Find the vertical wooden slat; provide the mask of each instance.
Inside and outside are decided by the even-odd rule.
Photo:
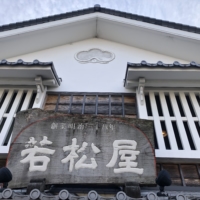
[[[59,92],[58,96],[55,108],[55,112],[57,112],[60,99],[60,94]]]
[[[68,113],[72,112],[71,111],[72,103],[73,99],[73,95],[71,95],[69,108]]]
[[[0,102],[2,97],[3,96],[4,90],[5,89],[0,89]]]
[[[164,138],[163,140],[162,130],[159,117],[158,112],[158,110],[156,104],[154,93],[152,90],[149,94],[150,98],[151,105],[153,117],[154,119],[154,124],[156,135],[157,140],[158,144],[158,145],[159,150],[163,150],[167,149],[165,147]]]
[[[165,118],[165,122],[167,130],[167,133],[169,138],[170,146],[172,150],[178,150],[178,148],[174,132],[171,121],[168,108],[167,105],[165,97],[164,92],[159,92],[160,100],[163,112],[164,118]]]
[[[179,174],[180,172],[181,179],[183,186],[186,186],[183,174],[182,169],[180,164],[178,164]]]
[[[124,102],[124,95],[122,95],[122,114],[123,118],[125,115]]]
[[[82,114],[84,114],[85,108],[85,103],[86,95],[84,94],[83,102],[82,109]]]
[[[13,120],[14,115],[18,107],[23,94],[23,91],[21,90],[19,90],[15,99],[12,106],[8,116],[5,123],[0,135],[0,145],[3,145],[4,141],[6,138],[8,132]]]
[[[109,95],[109,116],[111,116],[111,95]]]
[[[22,107],[20,111],[22,111],[28,109],[29,103],[30,105],[31,98],[33,94],[33,89],[29,89],[24,100]]]
[[[180,112],[178,106],[174,93],[175,92],[169,92],[169,94],[170,98],[173,111],[176,118],[177,126],[180,134],[179,134],[183,147],[184,150],[189,150],[187,151],[191,150],[188,139],[187,140],[187,135],[184,127],[183,122],[181,118]]]
[[[196,149],[199,150],[200,148],[200,139],[197,131],[196,128],[194,121],[192,117],[192,115],[189,108],[185,95],[183,92],[181,92],[179,93],[183,108],[185,112],[186,118],[187,116],[188,125],[190,129],[191,135],[193,139],[193,143],[194,143]]]
[[[200,171],[199,166],[200,165],[196,164],[196,167],[199,178],[200,180]]]
[[[190,92],[189,95],[194,109],[195,113],[198,118],[198,119],[200,123],[200,108],[195,95],[194,92]]]
[[[98,113],[98,95],[96,95],[96,100],[95,111],[95,115],[99,114]]]
[[[14,92],[14,90],[12,89],[10,89],[6,97],[2,106],[0,110],[0,119],[2,119],[3,115],[6,111],[6,110],[8,107]],[[0,141],[1,143],[1,139]]]

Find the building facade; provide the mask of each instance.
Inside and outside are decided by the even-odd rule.
[[[37,108],[70,114],[119,116],[129,118],[135,118],[153,120],[155,132],[155,154],[157,165],[157,172],[164,168],[170,172],[174,186],[182,186],[194,190],[191,186],[200,187],[200,125],[199,68],[200,32],[199,28],[177,24],[107,9],[97,5],[92,8],[30,21],[7,25],[0,27],[0,117],[1,121],[0,128],[0,152],[1,166],[5,165],[11,142],[14,120],[17,112],[28,109]]]

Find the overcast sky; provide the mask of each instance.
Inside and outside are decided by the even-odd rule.
[[[148,16],[153,18],[162,19],[167,21],[171,21],[188,25],[200,27],[200,0],[0,0],[0,25],[23,21],[31,19],[40,18],[46,16],[58,14],[76,10],[85,8],[92,7],[96,4],[99,4],[103,7],[109,8],[132,13],[140,15]]]

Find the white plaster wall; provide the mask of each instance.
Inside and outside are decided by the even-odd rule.
[[[182,63],[187,63],[189,62],[167,56],[155,53],[141,49],[128,46],[101,39],[95,38],[90,39],[82,41],[65,45],[60,46],[49,49],[15,57],[7,60],[11,61],[15,61],[19,59],[23,59],[25,61],[31,62],[36,58],[42,62],[47,62],[51,61],[53,62],[58,75],[63,80],[60,87],[56,88],[48,88],[48,91],[57,91],[80,92],[113,92],[117,93],[132,92],[136,91],[130,90],[124,88],[123,84],[123,80],[125,77],[127,62],[134,62],[138,63],[144,60],[151,63],[155,63],[160,60],[166,63],[172,63],[176,60]],[[88,50],[92,48],[99,48],[103,50],[109,51],[115,54],[115,59],[108,64],[90,63],[86,64],[82,64],[75,60],[74,55],[78,52],[84,50]]]

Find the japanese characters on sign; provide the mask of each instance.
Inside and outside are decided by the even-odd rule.
[[[137,162],[131,162],[136,160],[136,155],[139,155],[140,151],[135,151],[137,143],[133,140],[115,140],[113,143],[113,154],[112,158],[106,167],[114,167],[117,161],[118,155],[121,155],[120,159],[126,162],[119,162],[119,169],[114,169],[114,173],[120,173],[129,172],[133,173],[142,174],[144,169],[137,169]],[[48,156],[35,156],[36,153],[40,153],[53,155],[55,151],[51,149],[45,148],[39,148],[38,146],[34,146],[37,142],[34,137],[30,137],[29,140],[25,146],[26,148],[31,147],[31,148],[23,150],[22,149],[21,156],[28,156],[19,162],[24,163],[30,162],[29,172],[36,171],[47,171],[47,166],[50,160]],[[77,138],[72,138],[72,144],[67,146],[63,146],[63,152],[70,151],[69,155],[65,158],[61,160],[61,163],[69,163],[69,172],[73,171],[75,159],[79,157],[78,153],[83,152],[89,144],[87,142],[83,142],[80,149],[80,145],[77,145]],[[95,158],[90,158],[92,163],[88,164],[84,163],[88,156],[84,155],[76,162],[75,167],[76,170],[82,168],[95,169],[98,165]],[[39,142],[41,146],[48,145],[52,144],[52,142],[48,140],[47,136],[43,136],[43,140]],[[102,151],[92,143],[91,148],[96,155]],[[36,162],[41,162],[43,165],[35,165]]]
[[[46,118],[47,114],[46,111],[44,120],[38,119],[33,112],[34,123],[29,124],[24,118],[23,113],[18,114],[16,119],[17,123],[21,125],[19,128],[15,126],[13,136],[13,141],[8,161],[8,167],[14,172],[11,186],[15,187],[27,185],[32,178],[46,178],[47,184],[66,183],[122,183],[134,180],[140,183],[154,183],[155,177],[155,171],[154,152],[152,145],[149,141],[153,142],[153,125],[151,131],[151,122],[147,122],[150,140],[142,131],[131,125],[137,120],[126,121],[117,118],[86,116],[79,116],[65,115]],[[45,112],[38,110],[39,114],[41,115]],[[145,128],[145,123],[141,125]],[[20,127],[24,127],[22,132]]]

